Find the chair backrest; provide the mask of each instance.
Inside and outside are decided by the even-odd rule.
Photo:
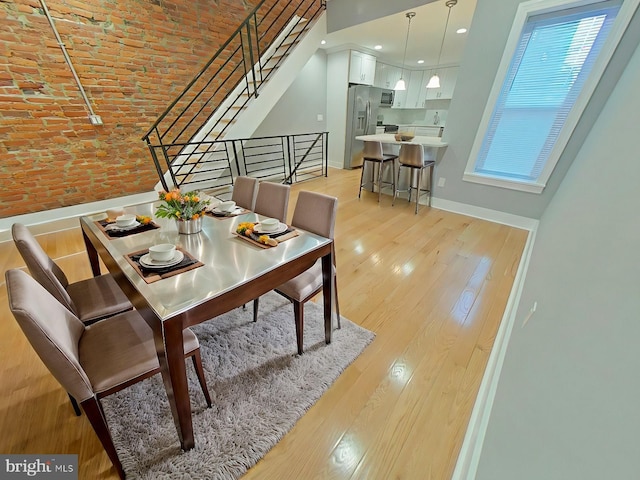
[[[91,384],[80,363],[78,345],[85,328],[83,324],[77,317],[61,304],[42,286],[25,272],[18,269],[10,269],[5,274],[9,306],[17,322],[32,346],[47,368],[67,392],[80,402],[94,395]]]
[[[383,150],[382,143],[378,141],[364,141],[363,158],[369,158],[373,159],[382,160],[383,158]]]
[[[244,176],[240,176],[235,179],[234,183],[231,200],[235,201],[238,206],[250,210],[254,209],[255,202],[258,189],[258,180],[254,178]]]
[[[77,313],[76,307],[66,290],[69,284],[67,277],[54,261],[50,258],[26,226],[17,223],[12,225],[12,234],[14,242],[27,267],[33,278],[61,303],[71,311]]]
[[[262,181],[259,185],[254,211],[259,214],[269,217],[276,218],[282,223],[286,223],[286,219],[289,201],[290,185]]]
[[[418,167],[424,167],[424,150],[422,144],[402,144],[400,148],[398,159],[400,164],[409,166]]]
[[[334,197],[314,192],[306,191],[300,191],[293,214],[292,225],[310,232],[329,238],[333,239],[338,199]]]

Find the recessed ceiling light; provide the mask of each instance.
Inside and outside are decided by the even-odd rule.
[[[417,63],[419,64],[423,64],[424,62],[424,60],[418,60]]]
[[[376,50],[380,50],[382,49],[382,45],[375,45],[374,48]]]
[[[326,40],[322,40],[320,43],[323,45],[327,44],[326,43]]]
[[[460,34],[468,32],[466,28],[458,28],[460,29],[456,30],[456,33]]]

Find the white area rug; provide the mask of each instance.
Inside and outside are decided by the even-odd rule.
[[[325,345],[321,305],[308,302],[305,306],[304,355],[297,356],[292,305],[274,292],[261,297],[258,323],[252,322],[252,305],[248,303],[246,311],[240,308],[193,328],[200,341],[203,364],[213,404],[208,410],[190,360],[187,365],[196,447],[188,452],[181,451],[160,374],[102,400],[103,405],[121,461],[128,478],[159,479],[236,479],[242,475],[271,449],[374,338],[374,334],[343,318],[341,330],[334,330],[331,345]]]

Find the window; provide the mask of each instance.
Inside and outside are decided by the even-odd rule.
[[[521,4],[508,44],[501,68],[487,105],[464,176],[465,180],[538,193],[542,191],[570,136],[613,50],[612,44],[617,43],[619,36],[611,33],[623,0],[614,0],[594,2],[557,0],[528,2]],[[540,10],[541,3],[547,6],[545,10]]]

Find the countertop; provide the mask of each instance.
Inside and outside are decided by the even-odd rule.
[[[440,137],[416,136],[409,142],[396,141],[394,134],[382,134],[366,135],[356,136],[356,140],[369,141],[377,141],[388,144],[395,144],[400,145],[406,143],[414,143],[421,144],[426,147],[434,147],[436,148],[445,147],[449,144],[442,142]]]

